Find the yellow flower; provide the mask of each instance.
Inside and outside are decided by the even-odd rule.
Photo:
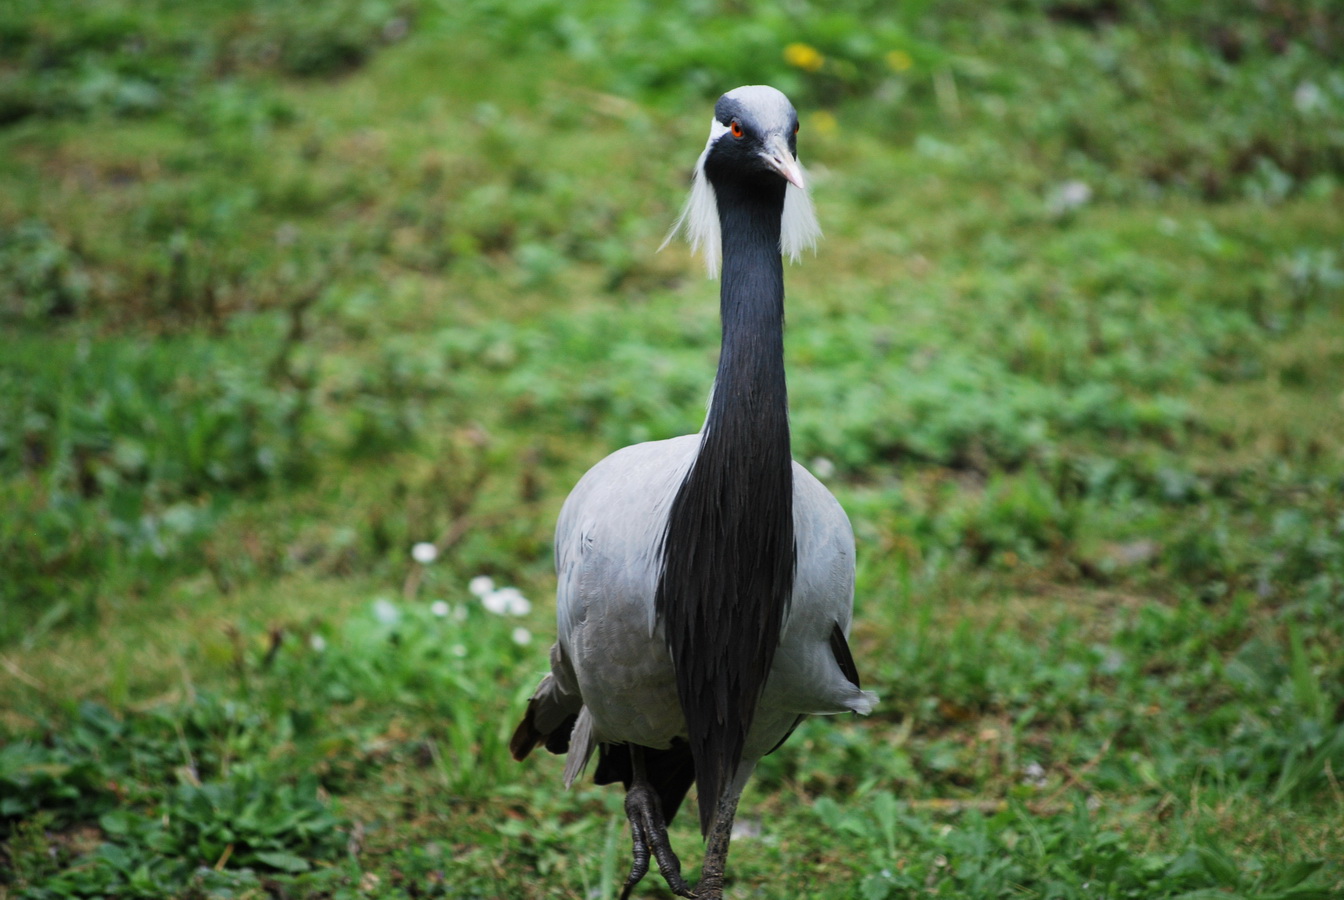
[[[810,115],[809,124],[812,130],[821,135],[829,136],[835,133],[838,127],[837,119],[833,113],[827,110],[817,110]]]
[[[885,60],[888,66],[894,71],[899,73],[904,72],[912,68],[914,62],[911,56],[904,50],[897,49],[892,50],[885,54]]]
[[[808,72],[816,72],[824,65],[824,56],[815,48],[805,43],[791,43],[784,48],[783,55],[786,62],[790,65]]]

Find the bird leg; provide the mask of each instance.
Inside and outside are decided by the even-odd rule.
[[[707,839],[706,852],[700,878],[695,891],[696,900],[722,900],[726,862],[740,791],[731,788],[725,792],[718,805],[714,821]]]
[[[633,862],[619,899],[627,900],[632,890],[648,871],[651,853],[658,863],[659,869],[672,892],[683,898],[697,897],[681,875],[679,859],[671,848],[660,800],[656,791],[649,782],[646,772],[642,747],[631,744],[632,777],[625,800],[625,810],[631,826],[633,849]]]

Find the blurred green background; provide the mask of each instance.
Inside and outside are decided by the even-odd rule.
[[[860,548],[855,656],[883,703],[871,719],[810,722],[758,771],[729,868],[733,897],[1234,897],[1298,900],[1344,894],[1344,12],[1328,0],[1016,0],[1012,2],[692,2],[679,6],[582,0],[333,0],[323,3],[6,0],[0,37],[0,897],[610,897],[627,865],[618,791],[560,784],[558,759],[509,762],[504,745],[554,637],[550,538],[559,503],[586,467],[621,445],[698,429],[718,353],[717,290],[680,245],[656,252],[679,207],[717,94],[743,83],[771,83],[791,95],[825,238],[816,255],[786,270],[794,455],[825,479],[851,514]],[[685,813],[672,832],[694,877],[700,836]]]

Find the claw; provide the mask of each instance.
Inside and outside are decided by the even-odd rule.
[[[628,900],[631,891],[635,886],[647,873],[649,867],[650,855],[645,828],[645,818],[632,794],[627,794],[625,805],[628,818],[631,826],[633,849],[633,862],[620,896],[620,900]]]
[[[628,900],[632,890],[648,872],[651,854],[657,861],[659,870],[672,892],[678,896],[694,900],[696,895],[681,875],[680,861],[671,847],[659,797],[647,780],[644,768],[642,748],[631,746],[633,776],[625,800],[625,808],[632,832],[632,866],[620,895],[620,900]]]

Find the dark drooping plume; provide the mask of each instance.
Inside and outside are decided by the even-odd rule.
[[[662,567],[654,604],[672,656],[699,788],[701,832],[709,831],[719,799],[736,774],[759,698],[772,665],[794,581],[795,556],[792,470],[783,351],[783,274],[779,247],[785,182],[772,173],[750,178],[716,178],[711,157],[706,170],[715,186],[724,241],[721,292],[723,342],[714,391],[698,454],[673,502],[662,549]]]

